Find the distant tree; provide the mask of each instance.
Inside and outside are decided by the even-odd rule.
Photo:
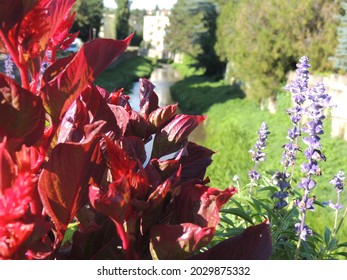
[[[72,30],[73,32],[79,31],[79,37],[84,43],[91,39],[95,37],[96,39],[99,35],[100,29],[102,23],[104,6],[103,5],[103,0],[77,0],[75,6],[76,13],[75,20]]]
[[[130,10],[129,26],[130,32],[134,32],[134,36],[131,42],[131,45],[135,46],[139,46],[143,39],[143,28],[144,16],[146,15],[146,11],[145,10],[137,9]]]
[[[347,1],[343,1],[342,0],[340,9],[337,18],[339,21],[339,25],[337,29],[338,39],[338,45],[336,49],[334,59],[333,57],[334,64],[334,68],[335,68],[344,72],[346,72],[347,70]]]
[[[248,96],[259,100],[268,96],[274,96],[281,83],[285,83],[287,72],[295,68],[296,61],[303,55],[309,56],[313,71],[325,71],[333,68],[328,58],[333,55],[336,44],[336,22],[334,15],[339,6],[336,0],[294,0],[290,1],[272,0],[249,0],[235,1],[230,0],[224,5],[218,20],[216,52],[221,58],[229,62],[234,76],[243,82],[245,92]]]
[[[129,0],[115,0],[117,4],[116,13],[115,25],[116,31],[116,39],[123,39],[130,35],[130,31],[129,23],[130,13],[130,9],[131,1]]]
[[[196,67],[202,68],[206,69],[206,74],[209,75],[221,74],[224,70],[224,63],[221,62],[215,52],[214,47],[216,40],[216,20],[218,15],[217,11],[216,2],[209,0],[178,0],[171,11],[170,20],[170,26],[166,28],[167,33],[165,39],[165,41],[171,51],[187,54],[197,61]]]

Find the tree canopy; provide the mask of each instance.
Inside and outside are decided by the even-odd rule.
[[[115,0],[117,4],[116,13],[115,25],[116,31],[116,39],[125,39],[130,33],[129,21],[130,15],[130,9],[131,1],[129,0]]]
[[[297,0],[288,1],[270,0],[244,0],[240,1],[234,0],[224,4],[217,22],[217,38],[216,51],[221,58],[230,63],[233,75],[242,81],[247,95],[256,99],[274,95],[281,83],[285,82],[287,72],[294,69],[296,61],[303,55],[309,56],[312,67],[315,71],[331,70],[332,66],[328,58],[333,55],[336,44],[336,20],[334,16],[339,7],[338,1],[332,0],[309,0],[305,1]]]
[[[96,39],[99,35],[100,29],[102,23],[104,6],[103,5],[103,0],[77,0],[75,4],[74,8],[76,12],[75,21],[72,28],[73,32],[80,31],[78,36],[82,41],[86,42],[91,39],[95,37]]]
[[[224,70],[224,65],[219,59],[215,52],[214,47],[216,40],[216,20],[218,15],[217,11],[216,2],[209,0],[178,0],[171,11],[170,20],[170,26],[166,28],[167,34],[165,40],[169,50],[186,54],[194,58],[197,62],[196,66],[206,69],[206,74],[209,75],[218,74]]]

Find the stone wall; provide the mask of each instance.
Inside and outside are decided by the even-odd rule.
[[[328,94],[332,96],[332,103],[336,105],[336,107],[331,109],[332,125],[331,137],[338,137],[347,140],[347,76],[335,74],[332,74],[327,76],[311,75],[309,81],[311,87],[315,82],[322,82],[324,85]],[[296,73],[291,71],[288,76],[288,83],[295,79]]]

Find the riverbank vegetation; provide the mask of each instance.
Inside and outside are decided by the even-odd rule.
[[[119,64],[115,67],[109,68],[104,71],[96,80],[96,84],[110,91],[117,89],[124,88],[129,90],[134,82],[137,82],[139,78],[148,78],[157,65],[157,60],[146,57],[138,56],[131,59],[125,61]]]
[[[222,188],[228,185],[238,185],[240,190],[245,194],[249,186],[249,178],[248,171],[252,169],[254,164],[249,153],[257,138],[257,132],[261,123],[266,122],[270,131],[267,144],[266,161],[259,164],[259,172],[268,180],[276,171],[281,169],[280,163],[283,151],[283,146],[287,141],[287,130],[292,126],[286,111],[291,105],[291,94],[280,89],[277,93],[277,113],[273,114],[266,110],[262,110],[256,101],[245,98],[239,88],[235,86],[229,86],[223,81],[214,80],[210,77],[198,75],[186,65],[182,64],[177,69],[186,77],[171,88],[173,98],[177,101],[182,111],[194,114],[206,114],[207,118],[204,123],[205,138],[200,140],[200,143],[216,152],[212,158],[213,162],[207,170],[207,175],[211,181],[211,185]],[[322,174],[316,181],[319,188],[315,189],[314,194],[318,205],[314,213],[307,218],[315,232],[324,232],[325,227],[334,224],[334,217],[330,208],[324,206],[321,202],[327,202],[332,196],[333,190],[329,182],[334,174],[340,169],[347,166],[347,143],[340,139],[330,138],[331,126],[331,121],[329,117],[325,120],[325,133],[322,137],[322,148],[328,161],[320,163]],[[263,186],[255,189],[254,197],[259,196],[263,197],[269,185],[263,182]],[[297,192],[296,186],[300,181],[301,175],[299,166],[293,180],[293,191]],[[242,200],[242,195],[224,208],[226,209],[235,208],[235,201]],[[345,226],[340,231],[338,237],[344,238],[347,234],[347,230]],[[298,153],[298,162],[304,161],[304,154]],[[230,219],[225,217],[221,224],[230,223]],[[347,200],[345,196],[340,203],[347,206]],[[233,227],[228,226],[228,233],[235,229],[236,222]],[[233,181],[235,175],[239,178],[237,182]],[[244,211],[243,216],[247,215],[247,210]],[[236,232],[240,228],[236,227]]]

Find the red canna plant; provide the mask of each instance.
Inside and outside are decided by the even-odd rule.
[[[75,0],[5,0],[0,2],[0,52],[9,55],[19,71],[20,83],[0,72],[0,259],[189,259],[212,240],[219,218],[219,210],[237,190],[233,186],[221,191],[207,186],[209,178],[204,178],[206,169],[211,163],[212,151],[187,140],[189,135],[205,118],[201,116],[176,114],[177,105],[158,107],[158,98],[151,83],[145,79],[140,79],[140,112],[135,112],[129,105],[127,96],[120,90],[111,93],[93,84],[96,77],[128,47],[132,34],[124,40],[96,39],[84,44],[78,53],[56,60],[57,51],[68,47],[77,35],[68,33],[75,17],[71,10]],[[255,258],[267,259],[271,254],[271,242],[268,225],[265,221],[260,225],[248,228],[242,236],[228,239],[218,255],[219,247],[214,247],[196,258]],[[79,225],[70,240],[66,241],[70,226],[74,221]],[[50,65],[42,75],[42,68],[45,63]],[[146,150],[149,145],[153,146],[150,156]],[[238,239],[245,249],[240,251]]]

